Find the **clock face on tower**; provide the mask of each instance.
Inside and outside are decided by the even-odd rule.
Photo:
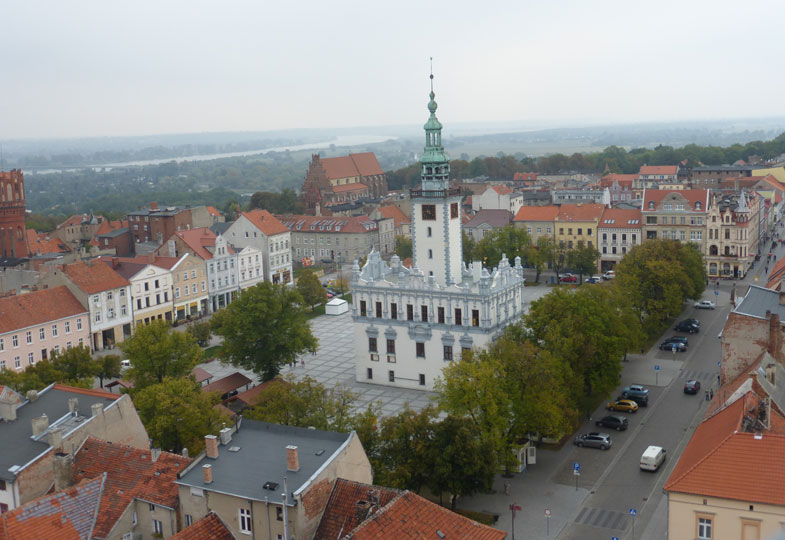
[[[422,220],[436,220],[436,216],[435,205],[422,205]]]

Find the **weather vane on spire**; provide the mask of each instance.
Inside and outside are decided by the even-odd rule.
[[[431,92],[433,92],[433,80],[434,76],[433,75],[432,60],[433,60],[431,56],[430,59],[430,78],[431,88]]]

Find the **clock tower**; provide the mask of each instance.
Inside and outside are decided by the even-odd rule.
[[[429,106],[430,116],[424,126],[426,141],[421,161],[421,188],[410,190],[412,210],[412,223],[413,259],[414,269],[422,272],[426,276],[432,276],[438,286],[445,287],[462,282],[462,246],[460,208],[461,199],[460,190],[449,186],[449,158],[443,148],[441,138],[442,126],[435,114],[437,106],[433,89],[433,73],[430,74],[431,88]]]

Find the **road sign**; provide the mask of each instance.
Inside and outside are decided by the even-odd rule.
[[[551,510],[549,509],[545,509],[545,516],[549,518],[550,516],[551,518]]]
[[[678,345],[674,344],[672,346],[672,352],[675,354],[677,350],[677,346]]]
[[[573,468],[574,472],[580,472],[580,463],[578,462],[574,462]]]
[[[714,291],[715,296],[718,296],[719,295],[719,291],[717,290]]]
[[[619,540],[619,538],[617,537],[611,537],[611,540]]]
[[[518,511],[519,511],[523,508],[521,506],[514,503],[509,506],[509,509],[513,511],[513,512]]]
[[[654,365],[654,371],[660,371],[660,365]]]
[[[634,508],[630,508],[629,513],[632,516],[636,516],[637,514],[637,510]]]
[[[718,368],[720,365],[721,367],[721,361],[717,361]]]

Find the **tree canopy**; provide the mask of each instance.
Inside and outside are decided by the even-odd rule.
[[[395,254],[398,255],[401,260],[404,260],[413,256],[412,239],[402,235],[397,235],[395,241]]]
[[[310,269],[307,268],[302,270],[297,280],[296,286],[306,305],[312,306],[323,303],[327,300],[327,294],[319,279]]]

